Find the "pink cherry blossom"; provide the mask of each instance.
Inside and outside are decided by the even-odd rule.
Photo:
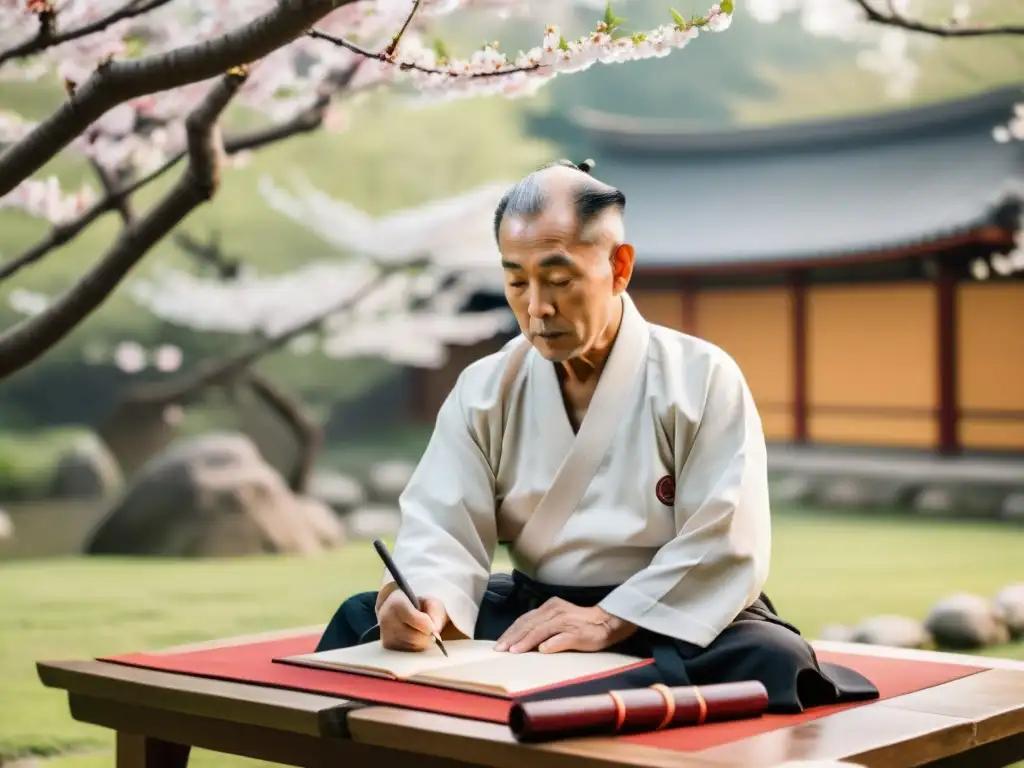
[[[545,4],[511,0],[363,0],[346,4],[321,19],[312,36],[302,36],[251,64],[249,76],[236,100],[282,124],[311,109],[325,93],[335,95],[339,75],[359,64],[345,91],[401,84],[411,85],[418,94],[409,105],[497,94],[513,98],[531,94],[558,75],[582,71],[598,63],[612,64],[663,56],[690,43],[701,32],[726,30],[733,16],[716,3],[697,23],[667,24],[645,33],[615,38],[603,20],[574,40],[555,26],[541,27],[540,45],[512,56],[491,46],[445,61],[421,36],[431,21],[463,9],[487,9],[505,16],[543,11]],[[275,0],[61,0],[0,0],[0,78],[38,79],[56,74],[70,90],[81,86],[104,60],[119,60],[168,51],[228,33],[275,7]],[[149,174],[183,152],[185,144],[184,117],[208,93],[210,82],[197,82],[131,99],[110,109],[74,141],[69,150],[81,153],[113,179],[130,179]],[[0,206],[17,207],[56,223],[81,210],[87,192],[61,189],[57,181],[29,179],[0,199]],[[0,113],[0,150],[24,137],[35,126],[7,113]],[[12,55],[39,36],[41,23],[46,25],[48,38],[68,39],[28,55]],[[335,99],[323,116],[328,130],[341,131],[348,123],[341,104]],[[391,43],[397,31],[404,28],[400,41]]]

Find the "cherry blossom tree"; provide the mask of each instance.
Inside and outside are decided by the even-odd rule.
[[[862,66],[886,78],[891,96],[900,97],[912,92],[919,71],[914,60],[915,47],[933,46],[939,42],[986,37],[1024,37],[1024,8],[1018,3],[1015,19],[1013,4],[1000,0],[986,3],[982,0],[748,0],[748,7],[755,18],[764,23],[775,22],[787,14],[799,13],[805,29],[812,34],[862,42],[866,46],[858,61]],[[1016,228],[1014,247],[1007,253],[994,253],[987,259],[976,259],[970,270],[976,279],[986,279],[993,275],[1004,277],[1024,271],[1024,218]],[[1002,143],[1024,140],[1024,100],[1014,106],[1005,123],[993,126],[993,140]],[[1024,189],[1010,191],[1024,201]],[[971,20],[980,11],[985,12],[985,20]],[[986,20],[994,14],[1000,21]]]
[[[606,64],[666,55],[686,45],[702,31],[723,31],[732,21],[733,0],[720,0],[704,15],[687,19],[673,10],[672,22],[646,32],[626,33],[609,6],[603,19],[579,39],[569,40],[555,27],[547,26],[536,48],[511,56],[488,44],[463,59],[449,54],[442,45],[427,45],[425,33],[433,20],[461,9],[487,8],[503,13],[525,12],[526,2],[497,0],[0,0],[0,77],[38,78],[53,72],[62,80],[68,98],[52,115],[35,124],[5,113],[0,121],[0,206],[21,208],[55,223],[47,239],[0,267],[0,277],[7,278],[73,238],[103,214],[116,211],[126,226],[103,258],[45,310],[0,333],[0,377],[30,364],[97,308],[152,247],[216,193],[227,158],[239,158],[256,148],[328,124],[339,125],[341,97],[370,88],[395,85],[433,101],[492,94],[514,97],[532,93],[556,76]],[[100,189],[63,190],[57,181],[33,177],[50,159],[65,150],[82,154],[94,168]],[[265,117],[270,125],[248,134],[222,137],[220,118],[232,102]],[[130,206],[133,193],[181,164],[176,184],[142,216]]]
[[[166,323],[199,331],[237,334],[248,340],[241,351],[229,357],[196,361],[182,360],[161,348],[150,353],[129,341],[118,351],[121,368],[140,373],[148,363],[173,375],[128,388],[107,424],[108,433],[127,422],[133,440],[151,416],[171,425],[211,388],[244,386],[291,430],[300,455],[288,478],[294,490],[303,490],[322,442],[322,430],[303,403],[254,368],[263,357],[279,351],[302,355],[317,351],[333,359],[377,357],[399,365],[434,368],[445,364],[451,344],[468,345],[514,329],[516,323],[507,308],[478,312],[462,311],[476,291],[501,293],[503,286],[499,257],[490,227],[494,208],[509,183],[488,184],[456,196],[373,218],[345,201],[333,199],[301,179],[296,194],[265,177],[260,190],[270,206],[300,225],[308,228],[330,247],[326,257],[284,274],[260,274],[224,254],[215,240],[205,244],[178,232],[174,237],[197,262],[213,269],[199,273],[175,269],[158,269],[154,278],[129,280],[125,287],[140,306]]]

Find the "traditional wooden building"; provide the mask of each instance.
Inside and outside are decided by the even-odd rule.
[[[1024,452],[1024,273],[983,275],[977,268],[1013,248],[1024,202],[1024,142],[995,142],[992,128],[1007,121],[1021,92],[1010,88],[954,102],[861,118],[701,134],[683,131],[674,126],[587,112],[574,116],[598,165],[594,175],[624,190],[628,198],[627,234],[638,250],[631,296],[649,320],[710,340],[730,353],[744,370],[759,407],[769,440],[780,443],[911,448],[944,453]],[[456,352],[449,369],[421,377],[419,412],[430,419],[460,369],[504,340]]]

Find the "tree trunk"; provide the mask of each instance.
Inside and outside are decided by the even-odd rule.
[[[272,412],[277,415],[294,434],[297,448],[297,458],[287,480],[292,491],[298,494],[305,493],[317,456],[323,444],[323,431],[320,425],[309,415],[302,402],[286,393],[272,381],[256,371],[249,369],[246,374],[245,381],[255,396]]]

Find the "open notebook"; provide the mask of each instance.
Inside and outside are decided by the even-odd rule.
[[[590,678],[598,678],[650,663],[650,660],[611,652],[566,652],[551,654],[532,652],[517,654],[494,651],[494,641],[464,640],[444,641],[449,657],[445,657],[435,645],[421,652],[405,652],[385,649],[378,641],[348,648],[286,657],[276,660],[282,662],[418,683],[484,694],[511,697],[546,688]]]

